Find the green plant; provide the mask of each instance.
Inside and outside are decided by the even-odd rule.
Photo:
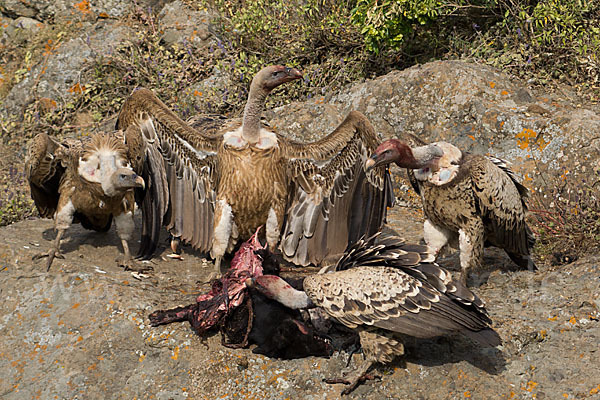
[[[356,5],[352,12],[351,22],[357,25],[365,39],[366,48],[376,54],[383,49],[399,50],[406,35],[412,31],[415,24],[423,25],[434,20],[444,11],[441,7],[445,2],[439,0],[358,0]]]

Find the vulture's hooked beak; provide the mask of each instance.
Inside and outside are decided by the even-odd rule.
[[[139,187],[143,189],[145,189],[145,182],[143,178],[141,176],[137,175],[134,181],[134,182],[136,186],[134,187]]]
[[[285,70],[286,74],[288,75],[290,80],[298,79],[303,78],[302,74],[301,73],[298,69],[290,67],[286,67]]]
[[[384,155],[387,153],[378,154],[374,153],[370,158],[366,160],[364,165],[365,169],[367,172],[376,167],[387,162],[388,161],[386,156]]]

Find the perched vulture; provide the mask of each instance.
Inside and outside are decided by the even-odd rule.
[[[298,311],[290,309],[247,288],[245,282],[249,279],[260,276],[264,273],[279,275],[279,265],[272,256],[260,243],[256,233],[250,239],[242,244],[232,260],[230,269],[219,279],[213,281],[210,292],[197,297],[196,302],[187,306],[168,310],[158,310],[148,316],[153,327],[174,322],[188,321],[198,335],[203,335],[206,331],[219,327],[223,335],[223,344],[228,347],[245,347],[250,344],[257,344],[253,352],[273,357],[288,359],[310,356],[330,356],[332,347],[325,337],[318,334],[310,325],[303,322]]]
[[[195,129],[181,120],[150,91],[145,89],[136,90],[124,103],[117,122],[118,128],[137,127],[141,133],[134,148],[139,149],[137,171],[148,181],[142,204],[143,219],[141,257],[150,257],[155,250],[160,226],[165,225],[172,235],[215,257],[216,274],[220,276],[220,263],[224,254],[231,252],[237,240],[246,240],[260,225],[266,225],[265,235],[269,250],[274,251],[279,247],[285,259],[299,265],[319,264],[323,259],[341,254],[352,243],[365,234],[373,234],[381,227],[388,207],[392,205],[391,182],[386,168],[378,168],[365,172],[364,163],[377,146],[378,136],[366,117],[358,112],[351,112],[332,133],[320,140],[310,143],[295,142],[277,133],[259,121],[266,97],[277,86],[302,77],[296,69],[282,66],[270,66],[262,69],[253,79],[242,119],[197,121]]]
[[[411,149],[408,145],[395,139],[391,139],[380,144],[371,159],[367,160],[366,167],[370,168],[395,162],[398,166],[411,169],[409,176],[415,190],[421,195],[425,215],[424,230],[425,241],[434,251],[436,255],[449,241],[458,241],[463,284],[469,273],[482,265],[484,245],[491,245],[504,249],[510,258],[521,268],[535,271],[536,267],[530,256],[530,251],[535,241],[534,237],[525,220],[527,205],[528,190],[520,182],[504,161],[493,157],[464,153],[452,144],[444,142],[439,142]],[[427,165],[421,167],[413,165],[415,154],[423,159],[429,158]],[[422,156],[428,152],[432,157]]]
[[[489,327],[491,323],[482,301],[473,293],[460,283],[453,281],[449,272],[435,264],[427,246],[406,244],[403,240],[393,236],[382,237],[377,244],[375,235],[368,239],[355,242],[333,268],[325,267],[319,273],[305,278],[303,291],[295,290],[280,277],[265,275],[248,280],[247,285],[291,308],[303,308],[320,307],[330,317],[349,328],[357,331],[366,361],[345,379],[331,379],[329,383],[345,383],[349,385],[342,393],[347,394],[355,388],[358,383],[368,378],[368,370],[375,362],[388,363],[396,356],[404,354],[404,348],[398,333],[420,338],[427,338],[454,333],[461,333],[486,346],[498,346],[501,338]]]
[[[118,262],[127,269],[141,270],[131,257],[128,242],[131,238],[134,228],[133,214],[135,206],[133,188],[145,188],[144,180],[132,170],[127,154],[127,149],[122,131],[111,134],[99,134],[79,140],[73,139],[59,142],[44,133],[37,134],[31,142],[25,164],[26,173],[30,186],[32,197],[41,217],[53,218],[57,232],[54,247],[47,252],[36,255],[34,259],[47,257],[48,271],[55,257],[63,258],[60,252],[60,241],[66,229],[74,222],[78,222],[87,229],[104,232],[110,228],[113,218],[124,250],[124,258]]]

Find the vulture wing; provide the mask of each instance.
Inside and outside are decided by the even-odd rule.
[[[34,137],[29,146],[28,153],[25,162],[25,172],[30,185],[31,193],[32,197],[41,217],[52,218],[58,206],[60,182],[65,172],[66,167],[63,163],[68,152],[68,148],[51,138],[45,133],[40,133]]]
[[[304,280],[304,290],[314,303],[324,309],[329,315],[348,327],[371,326],[417,337],[431,337],[456,332],[460,332],[484,344],[495,346],[500,343],[498,335],[489,328],[491,322],[481,300],[460,283],[452,281],[451,276],[447,271],[435,264],[420,261],[420,254],[425,254],[420,245],[414,248],[418,253],[411,256],[411,247],[393,238],[385,238],[376,245],[371,238],[354,245],[337,265],[338,272],[313,275]]]
[[[285,257],[297,265],[318,264],[327,257],[342,254],[347,247],[365,235],[371,235],[380,229],[384,221],[388,207],[393,206],[393,196],[390,176],[386,169],[377,168],[365,173],[364,162],[376,148],[378,137],[373,127],[363,115],[355,111],[350,113],[338,128],[325,138],[313,143],[301,144],[279,137],[282,152],[289,160],[289,175],[291,179],[290,198],[282,231],[280,247]]]
[[[139,89],[130,96],[124,104],[119,115],[117,127],[126,130],[126,139],[136,171],[146,180],[145,192],[137,193],[136,199],[142,210],[142,240],[138,257],[149,258],[153,255],[158,243],[161,226],[165,226],[173,235],[182,239],[201,251],[208,251],[211,245],[215,192],[214,172],[216,161],[216,151],[220,143],[220,137],[213,136],[210,122],[205,120],[199,122],[200,130],[196,130],[179,118],[148,89]],[[221,122],[215,120],[213,125],[217,125]]]
[[[474,191],[480,211],[486,223],[486,229],[491,231],[494,245],[501,247],[512,253],[521,254],[529,254],[529,249],[533,243],[534,239],[525,222],[526,202],[527,189],[517,181],[516,177],[500,159],[495,161],[483,156],[470,155],[465,161],[465,166],[471,170],[471,177]]]

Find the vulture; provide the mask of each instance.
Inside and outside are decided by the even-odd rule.
[[[523,269],[536,270],[535,264],[529,255],[535,239],[525,220],[527,208],[528,189],[520,183],[505,161],[495,158],[463,152],[452,144],[445,142],[439,142],[411,149],[407,144],[395,139],[391,139],[380,144],[372,157],[365,164],[367,169],[395,162],[398,166],[409,169],[409,177],[416,192],[420,194],[426,219],[424,223],[424,239],[436,254],[450,241],[458,244],[460,252],[461,278],[464,284],[470,272],[478,270],[482,266],[484,246],[492,245],[504,249],[513,262]],[[414,156],[430,160],[423,166],[414,166]]]
[[[303,291],[292,288],[285,280],[273,275],[258,276],[247,280],[246,285],[251,287],[293,309],[318,307],[334,320],[353,330],[357,331],[365,360],[356,370],[345,378],[328,380],[329,383],[344,383],[349,385],[341,394],[348,394],[362,381],[370,378],[368,371],[374,363],[390,363],[395,356],[404,355],[404,348],[400,334],[420,338],[427,338],[455,333],[461,333],[485,346],[496,346],[500,344],[500,337],[490,326],[491,322],[483,303],[477,296],[459,282],[453,281],[449,272],[432,262],[433,256],[427,246],[408,244],[398,237],[375,234],[352,245],[334,267],[323,267],[319,273],[304,278]]]
[[[60,241],[67,228],[74,222],[79,222],[84,228],[101,232],[107,231],[111,226],[113,219],[125,253],[119,263],[127,269],[142,270],[131,257],[128,242],[132,236],[134,228],[133,216],[135,205],[133,188],[143,189],[146,182],[131,169],[123,132],[115,132],[110,134],[99,134],[81,139],[70,139],[60,142],[43,133],[36,135],[30,144],[25,162],[26,175],[30,186],[32,197],[41,217],[54,218],[54,223],[57,234],[53,247],[48,252],[35,255],[34,259],[46,257],[48,271],[55,257],[64,258],[60,252]]]
[[[236,242],[248,239],[258,226],[265,225],[265,237],[270,251],[279,250],[285,259],[297,265],[319,264],[326,258],[340,256],[349,245],[365,234],[372,234],[379,230],[393,201],[389,172],[384,168],[376,168],[366,172],[363,164],[377,146],[378,134],[364,115],[353,110],[331,134],[313,143],[302,143],[286,138],[260,120],[267,94],[280,85],[303,77],[297,69],[283,66],[268,66],[259,71],[252,80],[242,119],[199,119],[192,127],[177,116],[148,89],[137,89],[123,104],[116,124],[119,129],[136,128],[139,133],[130,148],[137,148],[135,170],[147,180],[147,188],[139,197],[142,204],[142,242],[138,256],[149,259],[156,249],[160,226],[165,226],[176,240],[183,240],[202,252],[210,252],[215,261],[215,275],[219,276],[222,257],[233,251]]]

